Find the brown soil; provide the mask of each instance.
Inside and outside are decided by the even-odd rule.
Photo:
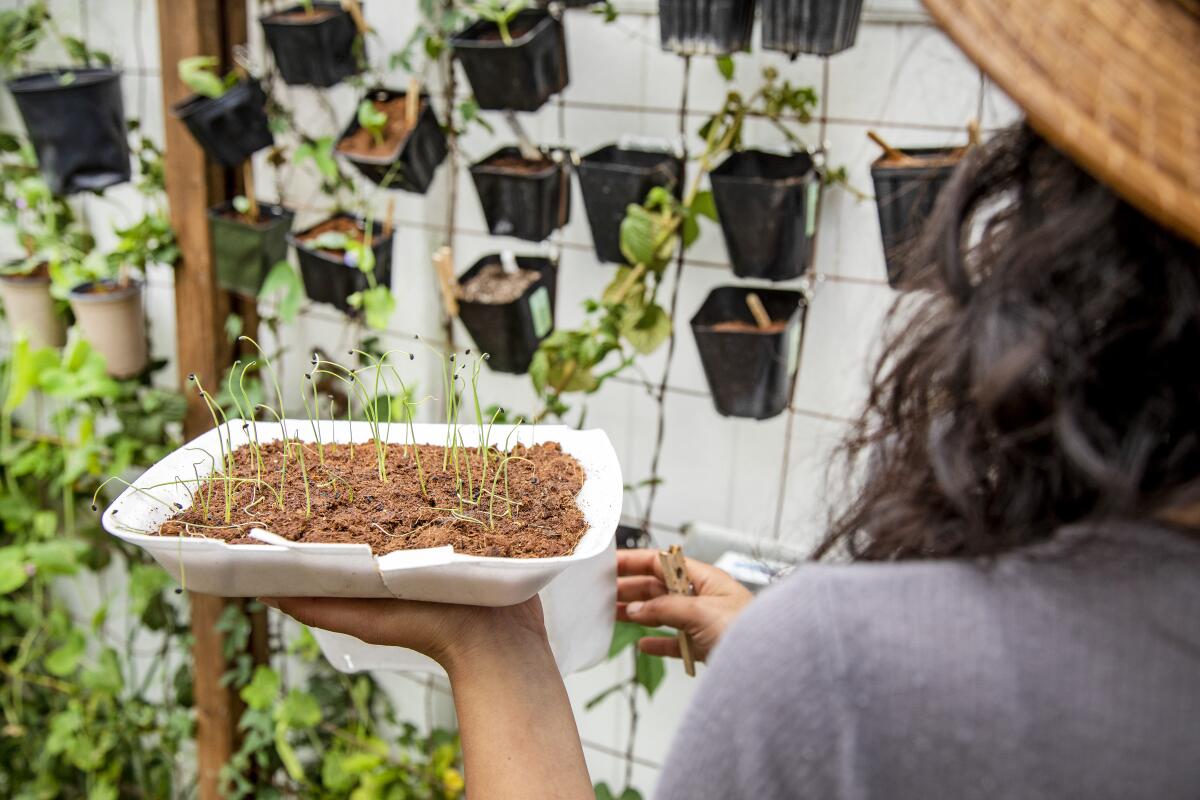
[[[100,281],[93,282],[86,291],[81,293],[89,294],[102,295],[122,292],[129,288],[129,281],[123,282],[119,280],[115,280],[110,282]]]
[[[284,470],[284,443],[273,442],[262,445],[263,479],[278,493],[283,474],[283,509],[278,506],[272,491],[257,483],[233,484],[230,521],[224,522],[224,480],[218,476],[203,487],[192,506],[163,523],[157,535],[215,537],[232,544],[261,544],[246,535],[251,528],[262,528],[290,540],[317,543],[366,543],[375,554],[448,545],[459,553],[510,558],[552,557],[570,554],[588,527],[575,499],[584,482],[584,469],[555,443],[515,448],[507,465],[508,487],[506,492],[503,471],[496,485],[491,521],[488,516],[493,480],[503,456],[496,449],[489,450],[487,480],[481,481],[482,463],[476,448],[459,450],[462,489],[458,490],[453,461],[443,470],[444,447],[422,444],[418,453],[428,495],[423,495],[413,448],[390,443],[385,459],[388,481],[380,481],[374,443],[325,445],[323,463],[316,443],[302,444],[311,510],[306,510],[305,483],[294,441]],[[234,451],[234,477],[255,479],[258,473],[253,450],[244,446]],[[209,516],[204,515],[203,496],[208,495]],[[477,503],[459,502],[457,492]]]
[[[360,243],[364,241],[365,232],[353,218],[337,216],[324,221],[297,236],[298,241],[305,243],[317,238],[323,233],[332,232],[344,233],[352,239]],[[341,258],[344,251],[338,250],[321,249],[316,251],[337,259]]]
[[[257,227],[268,224],[274,221],[276,217],[264,211],[261,202],[257,219],[251,218],[249,214],[244,214],[238,211],[234,208],[223,209],[220,214],[222,218],[236,222],[244,225]]]
[[[505,272],[501,264],[492,263],[485,266],[473,277],[462,285],[462,301],[493,305],[502,305],[511,303],[519,299],[529,287],[539,280],[541,274],[535,271],[519,268],[517,272],[510,274]]]
[[[510,38],[515,41],[523,36],[531,30],[541,20],[519,20],[509,24],[509,30]],[[498,26],[493,26],[483,31],[476,37],[476,41],[503,41]]]
[[[536,161],[528,160],[518,155],[502,155],[486,161],[482,166],[501,171],[522,174],[540,174],[556,167],[556,163],[547,158]]]
[[[301,8],[290,11],[272,15],[268,18],[269,22],[293,24],[315,24],[333,16],[337,13],[334,9],[320,8],[314,8],[313,13],[309,14]]]
[[[0,273],[0,279],[11,281],[36,281],[40,282],[48,280],[50,278],[48,264],[44,262],[37,265],[29,272],[19,273]]]
[[[376,109],[386,114],[387,118],[382,143],[377,142],[369,130],[360,127],[337,144],[337,151],[347,155],[368,158],[394,158],[411,130],[407,122],[406,113],[406,97],[402,95],[383,101],[373,101]],[[426,104],[423,100],[418,111],[418,120]]]
[[[949,154],[928,155],[904,153],[901,149],[901,157],[894,157],[886,155],[881,157],[877,163],[882,166],[893,167],[899,167],[926,168],[955,165],[961,160],[963,153],[960,149]]]
[[[712,327],[712,331],[727,333],[743,333],[776,334],[786,330],[789,320],[773,320],[767,328],[761,328],[755,323],[736,320],[716,323]]]

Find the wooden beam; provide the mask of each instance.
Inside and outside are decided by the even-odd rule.
[[[220,55],[228,63],[233,44],[245,40],[246,17],[244,0],[157,0],[165,126],[165,174],[170,213],[181,254],[175,276],[178,372],[189,403],[183,431],[190,439],[212,426],[208,411],[187,378],[192,372],[215,391],[230,351],[223,329],[229,299],[218,290],[208,229],[207,208],[229,197],[231,176],[211,162],[168,108],[190,94],[178,77],[175,65],[183,58],[198,55]],[[228,667],[223,652],[224,638],[216,626],[231,600],[194,594],[190,595],[194,692],[197,714],[198,795],[201,800],[220,800],[220,772],[235,750],[241,707],[236,692],[220,683]],[[236,42],[229,38],[230,33],[240,36]]]

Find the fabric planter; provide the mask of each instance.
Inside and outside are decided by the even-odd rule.
[[[224,289],[252,297],[257,295],[267,274],[276,263],[286,258],[288,246],[287,236],[294,216],[293,211],[278,205],[259,202],[259,223],[251,224],[238,217],[231,201],[209,209],[210,233],[219,285]]]
[[[609,145],[584,156],[576,169],[578,174],[597,256],[603,262],[624,263],[625,259],[620,250],[620,226],[625,217],[627,205],[643,202],[651,189],[660,186],[674,189],[680,181],[681,168],[680,159],[669,153],[619,148],[615,145]]]

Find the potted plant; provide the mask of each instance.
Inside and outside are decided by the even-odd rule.
[[[368,298],[390,296],[392,249],[392,235],[382,224],[343,212],[335,215],[299,233],[288,234],[288,240],[296,249],[306,293],[311,300],[330,304],[347,314],[355,314],[362,310],[370,312],[376,307],[362,303],[363,294],[370,292]]]
[[[567,223],[570,217],[570,169],[562,151],[536,151],[537,158],[523,156],[518,146],[503,147],[471,167],[470,170],[491,234],[509,236],[536,242],[545,240],[552,232]]]
[[[240,196],[209,209],[209,228],[218,281],[223,289],[249,296],[257,296],[268,273],[276,263],[286,258],[288,246],[288,235],[294,215],[292,211],[280,205],[251,200],[244,196]]]
[[[458,302],[460,318],[480,350],[488,354],[487,364],[496,371],[517,374],[525,374],[540,343],[553,329],[556,271],[549,259],[531,256],[515,257],[508,251],[501,254],[486,255],[458,278]]]
[[[792,56],[799,54],[831,55],[845,50],[854,45],[862,9],[862,0],[760,0],[762,13],[762,45],[764,49],[782,51]]]
[[[724,55],[749,49],[755,13],[755,0],[659,0],[660,39],[663,49],[683,55]]]
[[[725,286],[714,289],[690,321],[705,374],[718,412],[724,416],[767,419],[786,409],[800,355],[801,332],[806,309],[801,292]]]
[[[435,171],[448,153],[445,135],[433,111],[428,95],[414,91],[400,91],[382,88],[370,89],[360,104],[355,118],[346,129],[336,147],[337,152],[346,157],[365,177],[387,188],[397,188],[424,194],[432,182]]]
[[[0,300],[3,304],[4,312],[13,333],[27,337],[31,346],[35,348],[64,346],[66,339],[66,327],[65,322],[50,291],[50,276],[48,263],[39,260],[31,264],[26,260],[19,260],[0,267]]]
[[[710,175],[717,212],[735,275],[777,281],[798,278],[809,266],[821,184],[811,156],[803,152],[781,155],[755,150],[744,150],[732,154]]]
[[[299,4],[261,17],[260,23],[282,79],[289,85],[308,85],[323,88],[333,86],[345,78],[358,73],[366,61],[365,38],[361,37],[353,16],[338,3],[304,1]]]
[[[675,155],[665,152],[622,148],[615,145],[607,145],[583,157],[576,169],[578,174],[597,256],[602,262],[623,263],[627,260],[620,250],[620,227],[629,205],[643,202],[650,190],[656,187],[664,187],[673,191],[679,183],[682,165]]]
[[[902,282],[902,269],[905,249],[914,240],[932,211],[939,193],[949,179],[964,153],[964,148],[936,147],[910,148],[899,150],[888,145],[875,134],[871,137],[884,148],[884,153],[872,163],[871,170],[889,285],[898,289]]]
[[[545,10],[526,9],[524,0],[487,0],[473,6],[480,19],[450,39],[452,46],[465,71],[480,108],[491,110],[536,111],[553,95],[565,88],[569,81],[563,28],[560,21]]]
[[[214,160],[226,167],[236,166],[257,151],[274,143],[265,109],[267,98],[258,81],[251,77],[240,79],[234,71],[221,78],[216,74],[217,58],[209,56],[196,56],[180,60],[178,67],[179,77],[195,94],[172,107],[172,113],[183,121],[195,139]]]

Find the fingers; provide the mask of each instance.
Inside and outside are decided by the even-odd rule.
[[[661,581],[665,580],[659,556],[659,551],[655,549],[619,549],[617,553],[618,576],[653,576]],[[737,583],[734,579],[723,571],[711,565],[686,557],[687,577],[699,594],[710,593],[721,593],[722,588]]]
[[[665,595],[646,601],[633,602],[625,605],[624,612],[627,619],[647,626],[665,625],[679,629],[692,629],[702,626],[708,614],[704,609],[699,598],[680,595]]]
[[[655,577],[643,575],[637,575],[626,577],[619,577],[617,583],[617,601],[623,603],[649,600],[667,594],[666,588],[662,581]]]
[[[648,655],[681,658],[681,654],[679,642],[676,638],[656,637],[645,637],[638,641],[639,650]]]
[[[376,641],[379,635],[386,627],[385,620],[397,611],[407,614],[411,612],[398,607],[418,605],[398,600],[378,599],[296,597],[259,599],[265,604],[278,609],[304,625],[347,634],[368,642]],[[413,613],[419,613],[419,609],[414,609]]]

